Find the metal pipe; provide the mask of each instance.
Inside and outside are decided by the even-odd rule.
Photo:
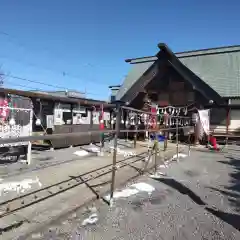
[[[157,133],[155,133],[155,138],[154,151],[155,151],[154,154],[155,160],[154,158],[155,162],[155,167],[154,165],[155,169],[155,174],[157,171],[157,158],[158,148],[158,144]]]
[[[227,108],[227,112],[226,127],[226,145],[228,145],[228,138],[229,132],[230,118],[230,110],[231,109]]]
[[[179,155],[178,157],[179,153],[179,145],[178,140],[179,142],[178,133],[178,119],[176,119],[176,144],[177,158],[177,162],[179,159]]]
[[[136,131],[134,133],[134,148],[136,148],[137,137],[138,123],[137,122],[138,120],[135,116],[135,129]]]

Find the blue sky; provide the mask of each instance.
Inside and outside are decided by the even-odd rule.
[[[164,1],[156,0],[123,0],[119,1],[107,0],[89,0],[85,1],[77,0],[43,0],[39,1],[25,0],[20,1],[6,0],[0,0],[0,62],[1,70],[6,74],[41,82],[51,85],[57,86],[59,91],[63,88],[74,89],[87,92],[88,97],[98,99],[107,99],[109,95],[108,85],[120,84],[131,67],[123,61],[127,58],[154,55],[157,51],[157,43],[166,42],[174,52],[197,49],[240,44],[239,17],[240,4],[237,0],[227,1],[203,0],[199,1],[181,0],[183,1],[171,0]],[[12,78],[6,78],[6,86],[16,88],[31,90],[35,88],[40,89],[52,90],[54,87],[44,85]]]

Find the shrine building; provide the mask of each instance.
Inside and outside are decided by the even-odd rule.
[[[240,46],[232,46],[215,48],[173,53],[171,49],[164,43],[158,43],[159,50],[157,54],[153,56],[130,59],[124,60],[132,65],[132,67],[123,82],[119,87],[117,92],[115,87],[111,99],[127,102],[129,106],[140,109],[145,109],[146,104],[155,104],[161,107],[173,106],[174,107],[191,108],[195,107],[198,109],[210,109],[210,120],[211,130],[217,133],[236,133],[240,131]]]

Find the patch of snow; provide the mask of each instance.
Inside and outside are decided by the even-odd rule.
[[[74,152],[75,155],[80,156],[87,156],[89,153],[88,152],[84,150],[82,150]]]
[[[17,194],[22,193],[23,193],[31,188],[33,184],[38,184],[38,185],[41,189],[42,185],[40,181],[39,180],[37,176],[36,179],[37,180],[29,179],[25,179],[21,181],[17,182],[11,182],[1,183],[0,186],[0,196],[9,192],[17,192]]]
[[[121,198],[125,198],[129,197],[133,195],[135,195],[140,192],[148,192],[146,193],[151,194],[155,189],[154,187],[149,184],[141,182],[139,183],[133,184],[128,187],[129,188],[122,189],[124,190],[114,192],[113,197],[115,199]],[[105,196],[105,198],[108,201],[110,201],[110,195]]]
[[[140,191],[143,191],[148,193],[152,193],[155,189],[154,187],[149,184],[141,182],[139,183],[137,183],[130,186],[133,187]]]
[[[167,168],[168,166],[164,164],[162,165],[160,165],[159,168]]]
[[[119,155],[123,155],[124,157],[125,158],[133,156],[136,156],[136,152],[126,151],[123,150],[118,147],[116,150],[117,150],[117,154]],[[112,147],[111,145],[110,148],[111,153],[113,153],[114,149],[113,145]]]
[[[122,198],[126,198],[136,194],[140,191],[136,189],[126,188],[128,189],[124,189],[121,191],[114,192],[113,197],[115,199]],[[106,195],[108,196],[105,196],[105,199],[108,201],[110,201],[110,195]]]
[[[98,153],[100,152],[100,149],[96,147],[92,147],[89,149],[93,152]]]
[[[177,157],[177,154],[173,155],[174,156],[170,159],[172,160],[176,160],[178,156],[178,159],[182,158],[186,158],[188,156],[186,154],[180,153],[179,153]]]
[[[159,179],[163,177],[161,176],[166,176],[166,174],[161,172],[156,172],[156,173],[149,176],[153,179]]]
[[[83,220],[82,225],[83,226],[85,226],[89,224],[95,224],[98,220],[98,215],[95,213],[92,214],[87,218]]]
[[[23,159],[21,159],[17,162],[26,164],[27,162],[27,160]]]
[[[32,236],[33,239],[40,239],[42,237],[42,233],[38,232],[40,233],[33,233]]]

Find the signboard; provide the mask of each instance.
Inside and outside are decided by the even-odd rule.
[[[198,110],[199,116],[200,121],[203,129],[206,134],[208,135],[210,130],[209,112],[209,108],[208,110]]]
[[[32,113],[33,115],[32,107],[32,103],[30,99],[23,97],[12,95],[7,98],[0,97],[0,138],[4,139],[11,138],[23,137],[27,136],[31,136],[32,132]],[[0,143],[0,147],[14,146],[27,145],[29,142],[15,142],[17,143],[1,144]]]
[[[15,121],[16,123],[15,124],[11,126],[8,121],[1,121],[0,124],[0,138],[4,139],[11,138],[23,137],[32,135],[32,110],[26,109],[17,110],[20,112],[24,112],[24,115],[29,117],[31,118],[27,119],[27,123],[23,125],[19,120],[17,116],[16,117]],[[13,146],[17,146],[26,145],[29,143],[27,142],[15,142],[17,143],[1,144],[0,143],[0,147]],[[14,108],[10,109],[13,110]],[[30,111],[30,115],[29,113]]]
[[[86,107],[77,105],[74,105],[73,108],[73,113],[77,113],[86,114],[87,110]]]
[[[46,116],[47,128],[52,128],[53,130],[54,126],[54,116],[52,115],[48,115]]]
[[[54,125],[62,125],[63,123],[63,113],[62,109],[56,109],[55,107],[54,112]]]
[[[197,125],[196,124],[198,123],[199,119],[199,114],[195,113],[193,113],[192,116],[192,120],[193,124]]]
[[[85,94],[83,93],[72,91],[68,91],[65,93],[67,97],[74,98],[85,98]]]
[[[104,119],[105,121],[109,121],[110,119],[110,113],[108,112],[104,112]]]

